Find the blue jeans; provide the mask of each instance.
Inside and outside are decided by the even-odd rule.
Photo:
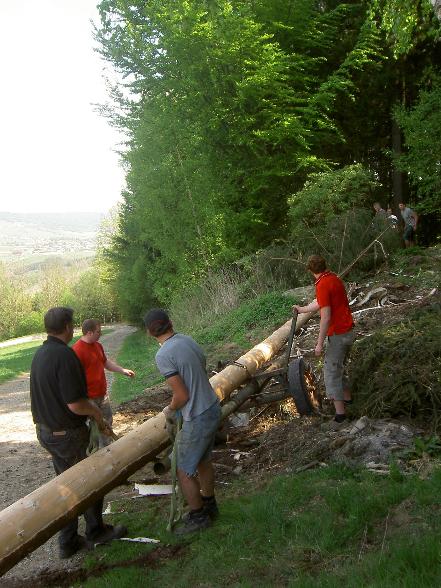
[[[89,430],[86,425],[73,429],[66,429],[55,434],[44,427],[37,425],[37,437],[41,446],[49,452],[52,458],[54,469],[57,475],[65,471],[74,465],[87,457],[86,452],[89,442]],[[102,517],[103,501],[103,497],[91,506],[83,513],[86,521],[86,535],[88,539],[93,540],[103,530],[104,526]],[[62,549],[76,544],[78,536],[78,517],[76,517],[60,531],[58,538],[59,544]]]
[[[220,423],[221,410],[218,400],[213,405],[201,414],[188,421],[183,421],[182,427],[177,436],[177,467],[191,477],[195,475],[198,467],[199,463],[210,460],[215,439],[215,435]]]

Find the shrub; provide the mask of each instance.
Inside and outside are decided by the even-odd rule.
[[[329,222],[334,216],[338,216],[356,207],[370,207],[376,198],[376,193],[380,186],[371,173],[360,164],[355,164],[334,171],[312,174],[302,189],[291,197],[288,202],[290,207],[289,214],[292,238],[295,242],[299,233],[304,234],[304,227],[317,227]]]
[[[441,410],[441,308],[436,305],[425,310],[416,311],[397,324],[387,327],[355,344],[351,359],[351,384],[354,395],[354,410],[360,415],[366,414],[372,417],[396,417],[404,415],[408,417],[422,417],[427,422],[438,423]]]
[[[44,326],[43,313],[35,311],[30,311],[26,316],[22,317],[16,327],[15,332],[15,336],[19,337],[27,335],[44,331]]]

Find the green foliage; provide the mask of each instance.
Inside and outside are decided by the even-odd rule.
[[[400,0],[371,0],[371,17],[379,22],[380,27],[385,33],[391,45],[393,54],[397,58],[412,51],[418,43],[425,37],[436,39],[439,28],[438,22],[433,10],[430,0],[407,0],[405,3]]]
[[[306,183],[303,189],[290,199],[290,224],[293,247],[302,258],[314,253],[319,253],[325,257],[330,267],[339,273],[347,266],[377,237],[381,243],[372,248],[357,264],[357,269],[369,269],[384,261],[384,253],[389,254],[400,246],[398,231],[393,231],[386,221],[373,220],[372,204],[378,197],[379,185],[372,174],[358,164],[333,171],[314,175]],[[359,208],[362,206],[370,207],[368,209]]]
[[[196,339],[202,344],[225,342],[234,342],[242,346],[248,345],[251,339],[256,339],[270,327],[279,326],[288,320],[291,313],[292,306],[295,301],[292,297],[273,292],[269,292],[241,305],[227,314],[219,317],[208,327],[198,330],[195,334]]]
[[[301,190],[289,198],[289,215],[292,235],[295,240],[297,228],[303,225],[319,226],[336,216],[348,211],[355,207],[371,206],[375,198],[375,194],[380,186],[371,173],[358,163],[337,170],[311,175]]]
[[[96,318],[100,320],[104,323],[109,323],[115,321],[118,315],[112,293],[108,284],[102,281],[96,267],[80,275],[77,282],[72,287],[71,292],[72,300],[71,305],[75,311],[75,319],[78,325],[88,318]]]
[[[125,317],[138,321],[146,306],[176,304],[176,299],[198,289],[212,272],[285,241],[293,231],[295,257],[300,259],[306,250],[302,245],[305,230],[295,231],[305,221],[334,232],[331,219],[337,215],[336,226],[349,210],[371,205],[380,184],[389,196],[391,188],[392,107],[398,102],[411,104],[432,63],[440,54],[435,40],[439,27],[427,0],[414,0],[406,4],[391,0],[372,0],[368,2],[265,1],[229,0],[210,1],[162,0],[151,1],[104,0],[98,5],[101,21],[95,32],[102,56],[118,71],[120,82],[112,88],[111,101],[102,112],[129,137],[122,157],[127,171],[127,188],[116,225],[105,245],[106,275]],[[344,263],[338,247],[330,254]],[[399,62],[390,59],[392,50]]]
[[[35,311],[31,311],[21,318],[14,330],[14,336],[19,337],[40,332],[42,330],[44,322],[43,313]]]
[[[441,441],[438,435],[433,435],[425,438],[419,437],[415,437],[414,442],[414,446],[411,448],[403,451],[400,455],[408,459],[420,459],[426,456],[431,456],[433,457],[441,455]]]
[[[108,0],[100,3],[101,24],[96,33],[104,56],[126,77],[131,94],[114,88],[115,107],[107,112],[115,124],[124,128],[131,138],[125,156],[128,188],[119,223],[119,233],[108,250],[115,266],[114,286],[127,315],[134,318],[149,299],[168,303],[177,293],[201,281],[211,269],[268,246],[275,237],[286,237],[287,196],[300,188],[308,174],[331,168],[335,141],[346,141],[333,114],[343,96],[353,99],[360,89],[351,79],[378,60],[381,43],[360,5],[334,4],[319,7],[314,0],[300,0],[292,10],[279,2],[272,3],[223,0],[217,3],[173,1],[145,3]]]
[[[439,215],[441,208],[441,150],[439,138],[441,134],[441,77],[436,77],[430,85],[429,89],[422,89],[417,102],[411,109],[399,108],[395,109],[395,118],[403,131],[406,151],[396,159],[396,165],[403,171],[407,172],[412,183],[416,188],[419,200],[417,209],[422,212]]]
[[[30,295],[25,292],[22,282],[19,279],[15,278],[5,265],[0,262],[0,340],[12,338],[21,334],[28,334],[25,332],[26,318],[32,310],[32,300]]]
[[[259,251],[255,254],[243,257],[231,265],[210,271],[196,283],[182,291],[177,291],[172,297],[168,307],[180,326],[185,330],[195,330],[210,323],[248,301],[268,292],[282,292],[299,285],[309,283],[309,277],[305,271],[304,264],[293,258],[293,248],[286,244],[272,246]]]
[[[402,415],[423,418],[426,423],[430,421],[434,427],[438,426],[441,407],[441,312],[438,306],[426,310],[422,310],[404,318],[399,323],[385,328],[356,344],[351,359],[351,383],[355,402],[354,407],[358,415],[366,414],[375,418],[389,416],[395,417]]]

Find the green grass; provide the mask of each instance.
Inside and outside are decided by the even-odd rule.
[[[135,378],[117,377],[114,381],[111,394],[112,402],[118,404],[130,400],[143,393],[145,389],[163,380],[156,367],[154,359],[156,353],[159,347],[157,343],[152,337],[148,337],[144,331],[140,330],[126,337],[120,350],[117,356],[117,363],[126,368],[134,370],[136,374]]]
[[[27,343],[14,345],[9,347],[0,348],[0,383],[8,381],[28,372],[29,372],[31,363],[36,350],[40,346],[43,341],[35,341]]]
[[[434,247],[427,249],[416,246],[409,248],[400,250],[393,255],[391,259],[391,268],[399,281],[407,285],[428,288],[440,287],[441,257],[441,253],[439,247]]]
[[[24,374],[29,373],[33,357],[38,347],[42,345],[42,340],[13,345],[8,347],[0,348],[0,384],[18,377]],[[79,336],[75,336],[70,344],[70,345],[74,344],[79,338]],[[110,333],[113,329],[103,329],[103,334]]]
[[[271,329],[275,328],[288,320],[292,313],[293,298],[279,293],[268,293],[259,296],[252,300],[242,304],[236,309],[214,320],[212,324],[195,332],[194,336],[201,345],[228,342],[232,342],[245,347],[253,340],[258,340],[262,337],[266,337],[271,333]]]
[[[441,585],[440,541],[441,537],[441,470],[436,470],[431,479],[423,481],[416,477],[403,477],[394,470],[390,476],[381,478],[363,470],[354,470],[335,466],[297,475],[280,476],[270,481],[264,488],[254,492],[249,482],[244,487],[237,483],[220,500],[221,516],[211,529],[185,540],[186,550],[174,558],[162,561],[154,568],[118,568],[80,584],[88,588],[133,588],[149,585],[159,588],[196,586],[213,587],[236,586],[247,587],[286,586],[339,588],[343,586],[376,588],[391,587],[427,588]],[[126,513],[118,515],[118,521],[128,525],[132,536],[142,535],[161,539],[162,544],[177,544],[180,540],[164,531],[168,514],[168,500],[150,498],[126,502]],[[154,547],[132,544],[115,544],[88,559],[88,567],[136,557]]]

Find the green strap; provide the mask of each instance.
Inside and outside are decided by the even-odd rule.
[[[94,419],[89,419],[89,430],[90,428],[89,437],[89,443],[88,447],[86,451],[87,456],[89,456],[98,450],[99,448],[100,432],[97,423]]]
[[[178,437],[181,426],[181,421],[180,417],[177,421],[177,430],[171,458],[171,467],[172,489],[170,510],[169,521],[167,527],[167,531],[171,532],[173,528],[181,519],[183,510],[183,497],[177,479],[177,449]]]

